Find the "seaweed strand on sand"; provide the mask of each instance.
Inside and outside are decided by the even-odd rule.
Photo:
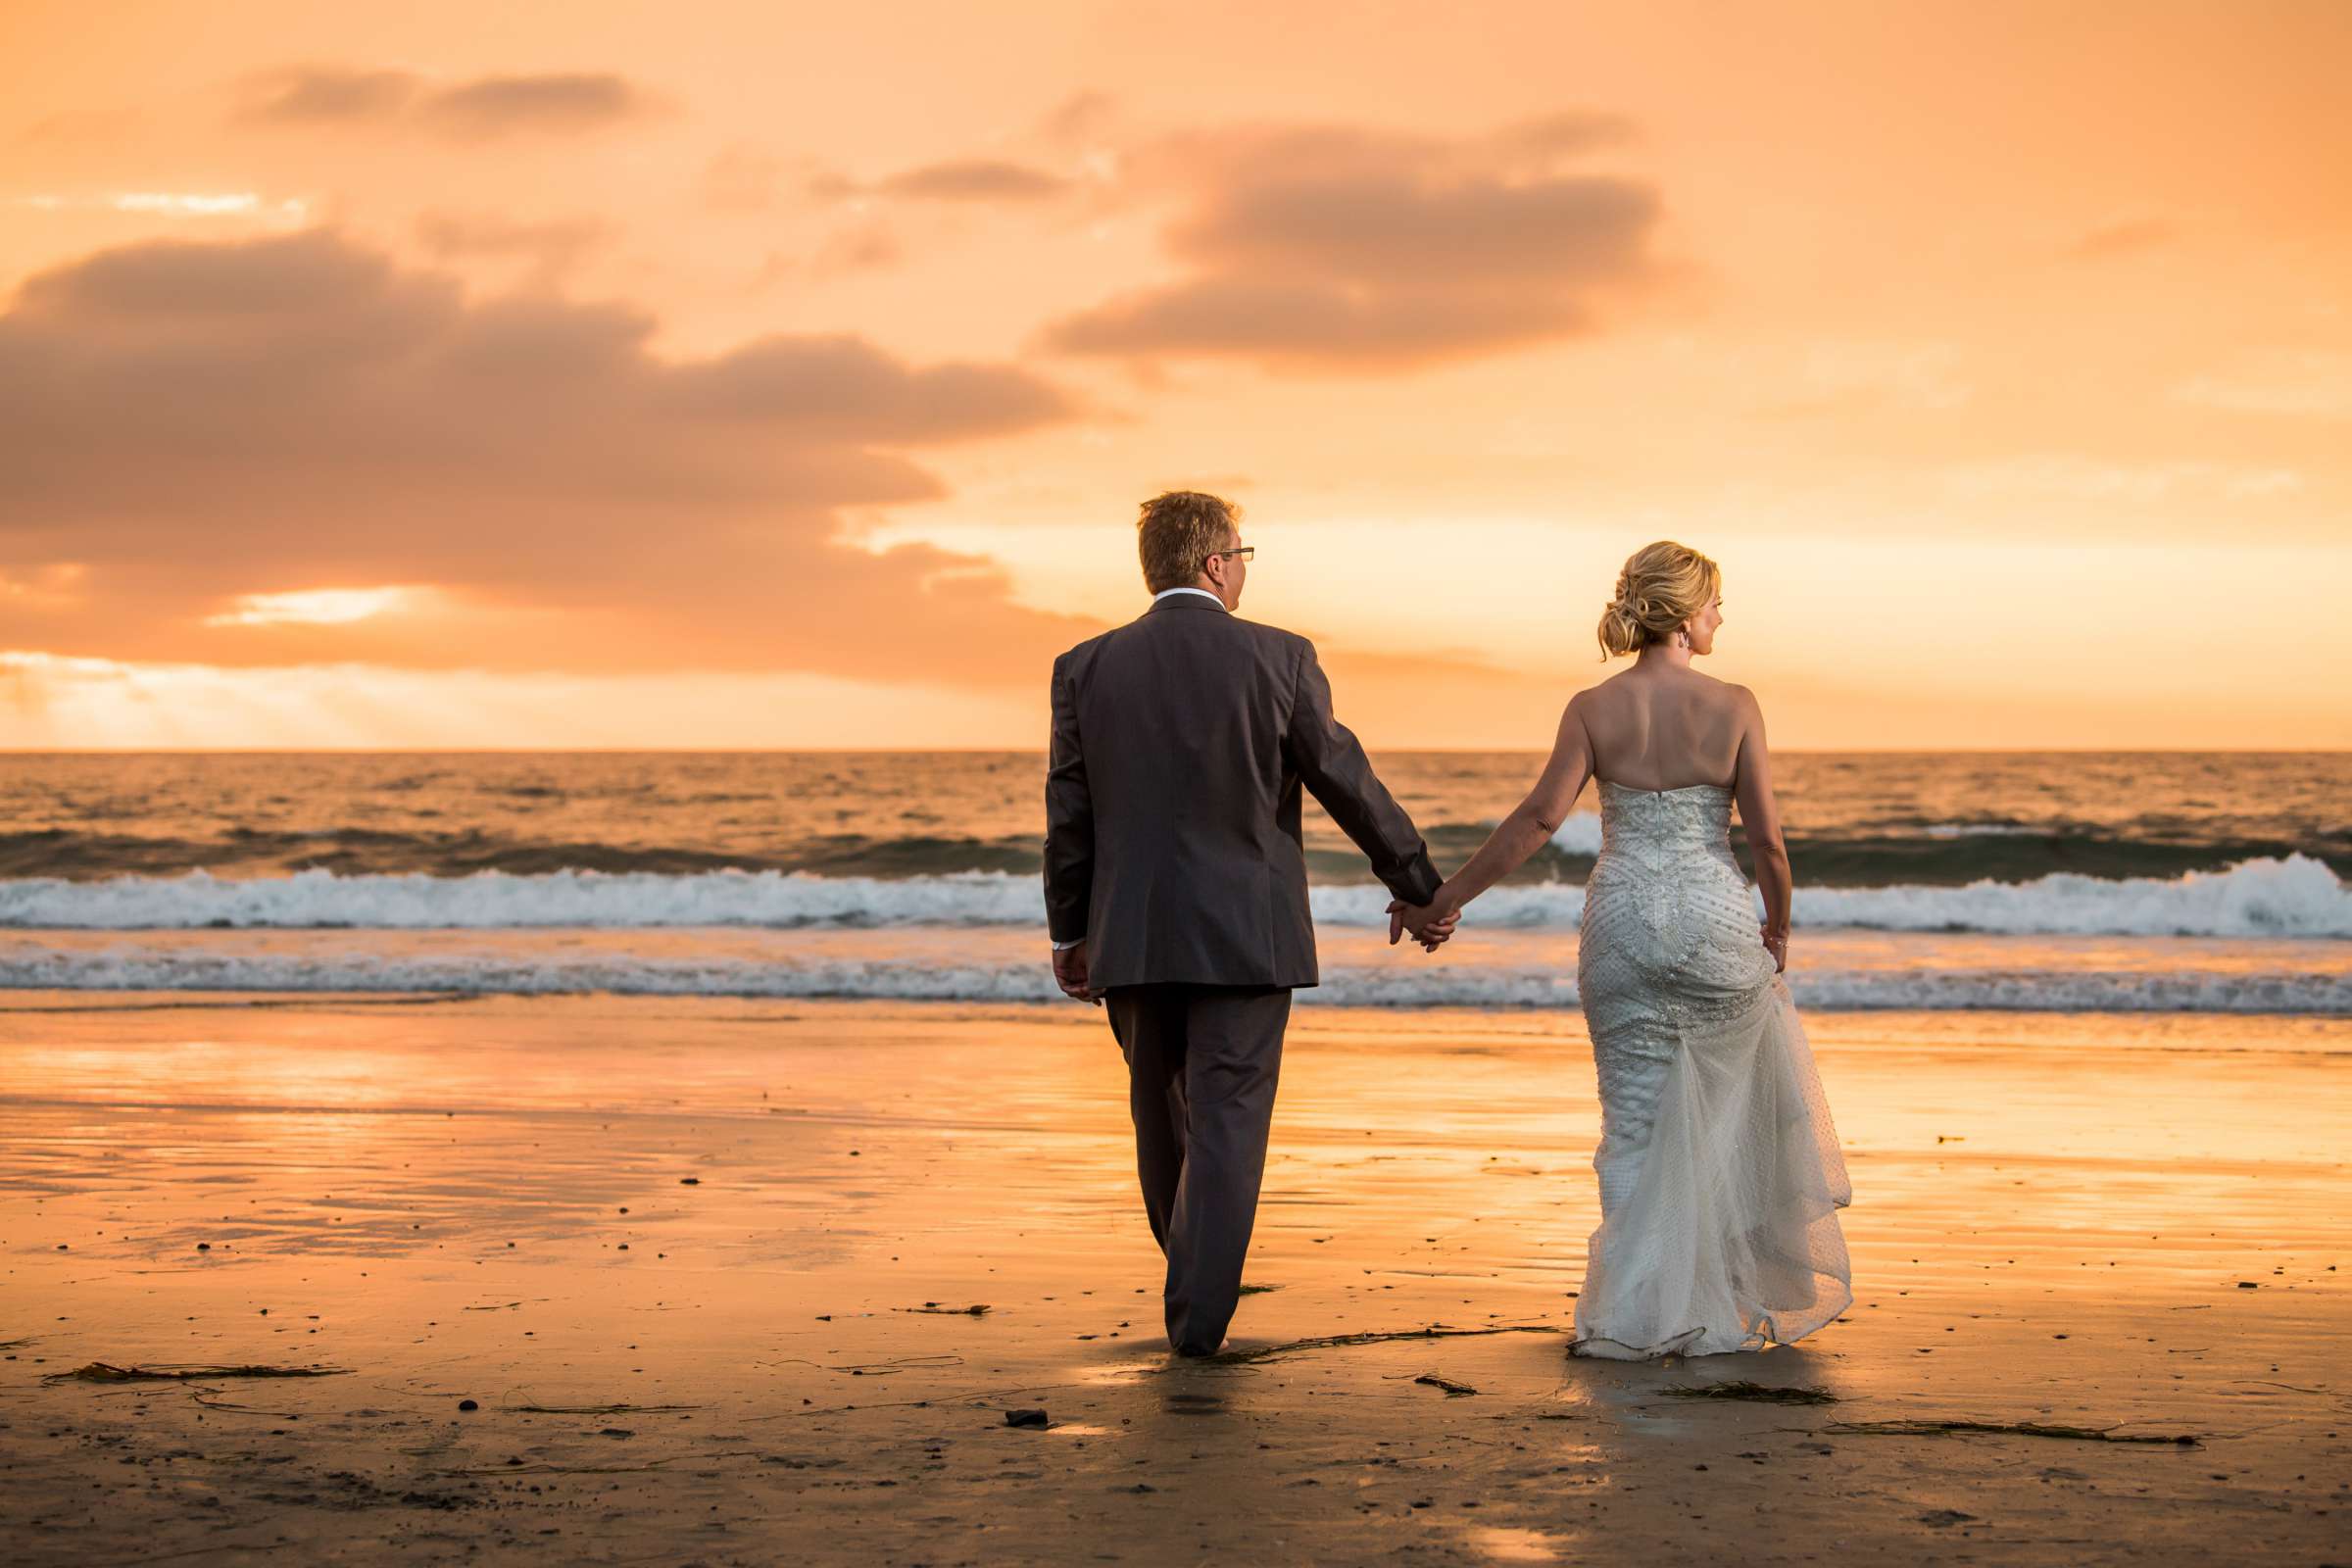
[[[324,1366],[291,1367],[255,1364],[122,1366],[95,1361],[70,1371],[44,1375],[43,1384],[68,1382],[118,1383],[148,1381],[209,1381],[236,1378],[300,1378],[349,1375],[350,1369]]]
[[[1368,1332],[1303,1339],[1272,1345],[1225,1351],[1201,1358],[1202,1364],[1219,1365],[1250,1364],[1293,1353],[1388,1342],[1412,1341],[1520,1333],[1561,1334],[1569,1331],[1554,1324],[1524,1324],[1485,1328],[1458,1329],[1436,1325],[1408,1331]]]
[[[2115,1428],[2095,1428],[2050,1423],[2004,1423],[1955,1419],[1900,1419],[1863,1422],[1835,1422],[1821,1430],[1846,1435],[1943,1436],[1953,1434],[1982,1434],[2012,1435],[2092,1442],[2191,1446],[2202,1443],[2196,1435],[2126,1434]]]
[[[1738,1380],[1696,1386],[1669,1388],[1663,1391],[1669,1397],[1726,1399],[1788,1404],[1823,1404],[1837,1402],[1838,1396],[1826,1390],[1808,1387],[1764,1385],[1750,1381]]]

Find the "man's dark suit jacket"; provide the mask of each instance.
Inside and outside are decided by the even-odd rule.
[[[1333,716],[1330,688],[1306,638],[1239,618],[1211,598],[1188,593],[1157,600],[1142,617],[1070,650],[1054,664],[1045,883],[1051,938],[1088,943],[1089,983],[1099,988],[1159,983],[1304,987],[1319,980],[1300,831],[1302,783],[1370,859],[1373,870],[1395,895],[1417,905],[1432,901],[1441,883],[1418,830],[1375,776],[1357,739]]]

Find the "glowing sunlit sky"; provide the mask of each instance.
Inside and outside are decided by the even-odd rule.
[[[2134,3],[1004,5],[12,3],[0,55],[0,748],[1041,746],[1051,655],[1141,609],[1134,505],[1171,485],[1231,494],[1258,552],[1244,612],[1316,637],[1348,720],[1376,746],[1544,746],[1566,695],[1601,675],[1592,628],[1624,556],[1654,537],[1682,538],[1724,564],[1727,618],[1710,671],[1755,687],[1784,748],[2352,746],[2352,618],[2337,600],[2352,560],[2352,5]]]

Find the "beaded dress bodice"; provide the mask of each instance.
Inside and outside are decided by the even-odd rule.
[[[1580,986],[1590,1014],[1595,1003],[1624,1012],[1605,1023],[1667,1022],[1670,1013],[1718,1015],[1758,1002],[1773,977],[1772,960],[1761,945],[1752,895],[1730,848],[1729,825],[1734,794],[1729,787],[1703,784],[1668,791],[1644,791],[1602,782],[1602,849],[1590,878],[1580,943]]]

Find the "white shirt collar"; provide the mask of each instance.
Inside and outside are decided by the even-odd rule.
[[[1154,603],[1178,594],[1196,594],[1208,599],[1222,610],[1226,608],[1221,600],[1216,595],[1193,586],[1180,586],[1161,591],[1154,595]]]

